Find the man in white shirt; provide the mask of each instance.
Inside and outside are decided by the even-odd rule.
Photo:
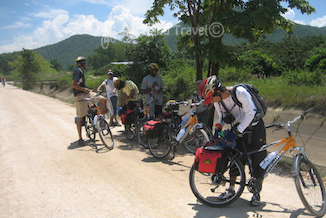
[[[223,140],[228,146],[235,144],[237,149],[242,150],[243,142],[247,149],[259,148],[265,144],[266,144],[266,131],[263,119],[253,122],[257,109],[251,97],[251,94],[243,87],[239,86],[236,90],[235,94],[237,98],[242,105],[241,107],[235,103],[231,95],[232,87],[224,87],[220,81],[216,76],[211,76],[202,82],[200,89],[201,96],[205,99],[204,104],[214,103],[214,106],[219,117],[214,136],[216,139],[217,132],[221,130],[224,124],[232,124],[233,128],[226,136]],[[253,192],[253,196],[251,202],[250,202],[252,206],[260,206],[260,193],[262,186],[264,171],[259,165],[267,155],[266,150],[250,155],[252,161],[253,173],[252,181],[256,183],[256,188]],[[219,196],[220,200],[227,199],[234,195],[234,184],[231,182],[228,190]],[[230,173],[231,181],[237,177],[237,173],[232,173],[232,167]],[[246,128],[251,129],[252,133],[245,133]],[[237,139],[237,136],[243,137]],[[237,143],[234,143],[235,139]]]
[[[104,80],[101,85],[97,88],[98,93],[104,85],[106,87],[107,97],[110,101],[111,105],[110,105],[112,113],[113,113],[110,121],[110,125],[113,126],[120,126],[119,122],[118,122],[116,117],[117,111],[117,105],[118,93],[115,87],[114,88],[114,83],[118,78],[114,76],[113,72],[110,70],[109,69],[107,73],[108,79]]]

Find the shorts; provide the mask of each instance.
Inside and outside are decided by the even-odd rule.
[[[76,111],[77,117],[85,117],[88,113],[88,106],[90,102],[88,101],[83,101],[84,98],[88,98],[96,96],[96,93],[91,91],[92,92],[87,93],[83,93],[79,94],[74,98],[76,107]],[[98,104],[100,100],[106,98],[100,95],[94,98]],[[93,100],[92,102],[94,102]]]

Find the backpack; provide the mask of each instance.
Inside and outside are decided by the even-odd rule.
[[[238,84],[233,87],[231,91],[231,95],[234,102],[240,107],[242,107],[242,103],[240,102],[239,101],[236,96],[236,91],[237,87],[241,86],[245,88],[250,94],[255,105],[257,109],[253,122],[256,122],[266,115],[267,109],[267,104],[265,100],[259,93],[258,89],[251,84],[247,84],[241,83],[243,84]]]
[[[147,121],[143,126],[143,132],[145,137],[148,138],[157,138],[160,134],[162,131],[162,120],[149,120],[151,121]]]

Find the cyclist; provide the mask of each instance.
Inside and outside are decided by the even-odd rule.
[[[214,106],[219,117],[218,123],[215,132],[220,131],[225,123],[231,124],[231,123],[235,124],[232,130],[226,135],[224,143],[229,145],[236,140],[236,148],[241,149],[243,141],[248,149],[253,148],[258,148],[262,146],[266,143],[266,132],[263,120],[261,119],[258,121],[253,123],[256,107],[249,92],[241,86],[237,88],[236,93],[238,100],[242,103],[242,107],[239,107],[233,100],[230,92],[233,87],[224,87],[219,79],[215,76],[212,76],[205,79],[202,83],[200,88],[200,92],[203,98],[205,99],[204,104],[214,103]],[[264,171],[259,165],[267,155],[267,151],[263,151],[251,155],[253,170],[253,178],[250,179],[255,183],[254,193],[250,202],[252,206],[260,206],[260,193],[262,186],[262,182]],[[234,195],[234,184],[230,183],[229,189],[224,193],[219,196],[219,200],[227,199]],[[231,168],[230,173],[231,182],[239,175],[237,173],[233,173]],[[253,132],[249,134],[243,134],[246,129],[252,130]],[[243,137],[243,140],[237,137],[239,136]]]
[[[136,105],[136,104],[133,102],[138,100],[136,96],[138,95],[139,91],[138,87],[137,86],[133,81],[129,80],[123,81],[119,79],[117,79],[114,83],[114,87],[119,90],[123,89],[122,90],[124,94],[123,99],[123,106],[127,105],[127,107],[129,110],[133,110],[134,109]]]
[[[108,98],[110,98],[111,105],[113,112],[112,119],[111,117],[110,124],[112,126],[120,126],[119,122],[118,122],[116,117],[117,111],[117,104],[118,94],[117,90],[114,86],[114,82],[119,79],[118,78],[114,76],[113,72],[109,69],[107,73],[108,79],[104,80],[101,85],[97,88],[98,93],[104,85],[106,87],[107,97]]]
[[[150,102],[152,97],[156,98],[154,103],[153,101],[153,107],[150,107],[150,114],[153,115],[158,116],[162,111],[162,104],[163,100],[162,93],[164,86],[165,86],[161,76],[157,75],[158,73],[159,67],[157,63],[150,63],[148,67],[150,74],[149,74],[143,78],[142,82],[141,89],[144,94],[147,94],[145,99],[147,103]]]
[[[97,95],[96,94],[86,87],[85,81],[85,77],[84,72],[86,68],[86,61],[85,57],[79,56],[76,60],[77,66],[76,70],[74,72],[72,80],[72,84],[76,108],[77,120],[77,129],[79,137],[79,141],[78,142],[79,146],[83,146],[84,144],[82,137],[82,122],[84,118],[88,113],[88,102],[86,101],[81,101],[85,98],[93,97]],[[106,102],[108,100],[104,97],[99,95],[95,99],[100,105],[100,112],[104,115],[106,111]]]

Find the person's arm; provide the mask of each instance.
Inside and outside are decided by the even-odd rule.
[[[97,88],[97,92],[100,92],[102,87],[106,84],[104,82]]]
[[[256,107],[253,101],[252,100],[250,93],[248,91],[241,87],[238,87],[236,91],[236,95],[240,103],[241,101],[242,105],[242,109],[245,115],[245,116],[241,123],[238,125],[237,130],[241,133],[248,127],[254,118],[255,116],[256,111]]]
[[[78,81],[76,80],[72,80],[72,84],[71,84],[74,89],[82,91],[86,93],[89,93],[91,91],[87,88],[81,87],[78,83]]]
[[[154,89],[151,87],[147,89],[142,89],[143,94],[146,94],[152,91]]]
[[[128,95],[128,100],[134,97],[135,95],[135,89],[132,89],[129,96]]]

